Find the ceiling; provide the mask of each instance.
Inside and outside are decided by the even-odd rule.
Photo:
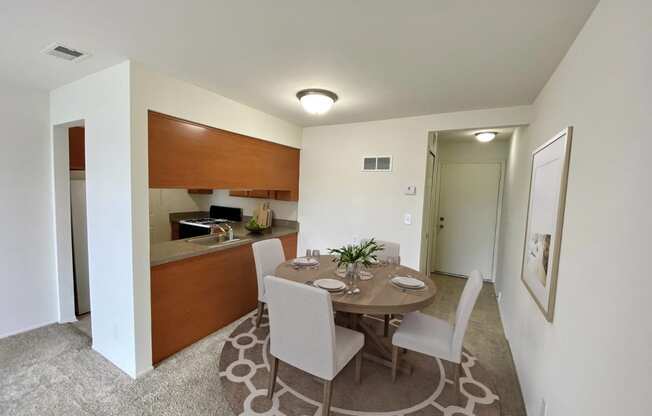
[[[203,1],[136,0],[93,1],[3,0],[0,4],[0,79],[49,90],[130,58],[175,78],[182,79],[302,126],[340,123],[475,109],[530,104],[560,62],[598,0],[500,0],[486,1],[464,0],[345,0]],[[341,96],[332,111],[322,117],[304,114],[294,95],[298,90],[312,87],[327,88]],[[55,41],[92,53],[92,57],[80,63],[65,62],[38,52]]]
[[[439,143],[446,142],[446,143],[455,142],[477,142],[475,135],[475,133],[483,131],[492,131],[498,133],[492,142],[499,141],[505,141],[510,139],[516,127],[502,127],[500,128],[469,129],[461,130],[451,130],[438,132],[438,139]]]

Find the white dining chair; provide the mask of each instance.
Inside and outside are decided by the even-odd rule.
[[[395,332],[392,339],[393,348],[392,359],[392,381],[395,381],[399,362],[399,349],[401,348],[414,351],[451,362],[455,365],[454,378],[455,383],[459,388],[459,373],[462,355],[463,341],[471,314],[483,285],[482,277],[478,271],[474,270],[470,275],[465,284],[456,312],[454,325],[451,325],[446,321],[418,312],[409,313],[405,315],[399,327]]]
[[[377,256],[380,261],[385,261],[391,257],[398,259],[398,263],[400,263],[400,244],[398,243],[381,240],[376,240],[376,243],[383,246],[383,250],[379,252]]]
[[[274,390],[279,360],[325,381],[323,393],[322,416],[329,415],[333,379],[356,355],[355,372],[356,383],[360,381],[364,335],[359,332],[335,325],[330,294],[325,290],[308,285],[273,276],[265,276],[265,286],[270,328],[270,352],[272,359],[268,391],[268,398],[272,399]]]
[[[252,247],[256,271],[257,279],[258,297],[256,323],[256,327],[260,326],[266,301],[264,281],[264,277],[268,275],[273,275],[277,267],[285,261],[285,257],[281,241],[277,238],[273,238],[252,243]]]

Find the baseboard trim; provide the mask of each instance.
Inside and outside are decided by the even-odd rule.
[[[53,324],[57,323],[56,319],[55,321],[50,321],[43,323],[33,325],[20,329],[16,331],[0,334],[0,339],[6,338],[12,336],[27,332],[47,326]]]
[[[141,377],[148,373],[154,369],[153,365],[151,365],[136,374],[136,379]]]

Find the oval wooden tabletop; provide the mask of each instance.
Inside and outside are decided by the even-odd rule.
[[[371,266],[368,270],[373,274],[373,278],[366,280],[358,280],[357,285],[360,290],[358,294],[335,293],[331,294],[334,309],[338,311],[360,314],[400,314],[420,310],[433,302],[437,290],[436,286],[432,280],[416,270],[404,266],[394,265]],[[303,267],[297,269],[292,264],[292,259],[283,263],[274,271],[276,276],[303,283],[324,278],[338,279],[346,283],[344,279],[336,275],[337,265],[333,261],[333,256],[320,256],[320,264],[318,268],[312,269]],[[390,278],[399,275],[417,278],[426,284],[426,288],[418,290],[400,289],[390,282]]]

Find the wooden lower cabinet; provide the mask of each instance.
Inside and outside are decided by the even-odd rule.
[[[152,359],[155,364],[232,322],[255,309],[257,302],[257,285],[254,261],[251,245],[249,244],[208,254],[151,267]],[[287,258],[296,257],[297,243],[297,233],[280,237]]]

